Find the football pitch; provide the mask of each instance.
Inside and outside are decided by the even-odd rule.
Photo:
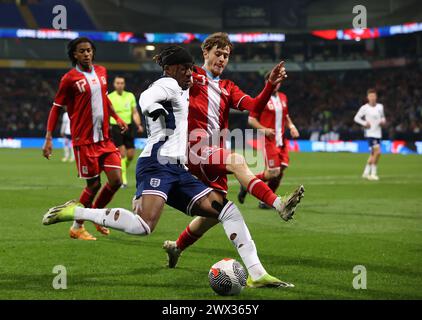
[[[85,181],[77,179],[75,163],[61,163],[62,151],[56,149],[52,161],[42,159],[40,150],[30,149],[20,150],[0,149],[0,299],[256,299],[422,299],[422,156],[383,155],[379,168],[380,181],[364,181],[360,177],[367,154],[323,153],[291,153],[291,164],[278,191],[281,195],[293,189],[300,183],[304,184],[306,192],[293,221],[286,223],[279,218],[275,211],[258,209],[257,200],[248,195],[245,205],[239,205],[255,241],[261,260],[269,273],[296,285],[291,289],[246,289],[237,297],[219,297],[210,289],[208,282],[208,271],[212,264],[225,257],[240,259],[225,235],[222,226],[217,226],[183,254],[176,269],[166,269],[166,256],[161,247],[164,240],[176,238],[191,219],[167,206],[154,233],[147,237],[132,236],[113,230],[108,237],[100,236],[89,222],[86,228],[97,237],[98,241],[85,241],[71,240],[68,235],[69,223],[46,226],[41,225],[42,216],[50,207],[78,197]],[[130,208],[134,190],[134,162],[129,169],[129,188],[120,190],[109,206]],[[67,289],[53,289],[53,280],[57,276],[52,269],[58,265],[65,266],[67,274]],[[362,274],[353,274],[354,267],[360,265],[366,268],[366,289],[353,289],[353,278]],[[238,184],[231,178],[229,198],[237,203]],[[263,168],[261,162],[253,171]]]

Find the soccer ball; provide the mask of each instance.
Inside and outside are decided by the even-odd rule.
[[[230,258],[226,258],[219,261],[212,266],[209,272],[209,280],[211,288],[218,294],[224,296],[231,295],[235,295],[239,294],[246,285],[247,273],[241,264],[237,261]]]

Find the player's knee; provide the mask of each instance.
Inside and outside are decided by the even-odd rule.
[[[218,214],[220,214],[225,206],[226,206],[229,201],[225,198],[223,198],[220,200],[215,199],[211,201],[211,205],[214,210],[218,212]]]
[[[147,234],[151,234],[154,231],[157,224],[157,221],[154,219],[142,218],[145,224],[146,224],[145,229],[147,230]]]
[[[114,178],[109,180],[108,183],[112,189],[116,191],[117,190],[121,187],[122,183],[122,179],[119,175],[119,177],[114,177]]]
[[[281,172],[281,169],[279,168],[273,168],[275,169],[271,169],[267,171],[267,175],[268,179],[274,179],[279,177]]]
[[[246,161],[244,157],[241,155],[236,153],[232,153],[229,157],[229,160],[227,164],[227,168],[231,171],[235,173],[238,171],[242,170],[246,166]]]
[[[98,179],[94,179],[96,180],[89,180],[87,186],[87,187],[91,192],[96,193],[98,192],[101,187],[101,181]]]

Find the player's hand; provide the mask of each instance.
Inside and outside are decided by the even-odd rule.
[[[150,117],[155,121],[161,116],[167,117],[168,113],[164,108],[159,108],[150,113],[149,114],[148,116]]]
[[[52,152],[53,147],[52,140],[53,139],[45,139],[45,141],[42,149],[43,155],[46,159],[50,160],[50,159]]]
[[[286,77],[287,79],[287,73],[285,67],[285,63],[286,62],[282,61],[280,63],[275,66],[272,70],[268,79],[268,80],[271,84],[276,85],[279,83],[281,83]]]
[[[295,139],[299,137],[300,136],[299,132],[295,126],[292,126],[290,129],[290,135],[293,136],[291,137]]]
[[[367,129],[369,129],[371,126],[369,122],[366,122],[365,126],[363,126]]]
[[[116,121],[118,126],[120,127],[121,131],[122,134],[128,131],[128,126],[123,120],[119,119],[117,120]]]
[[[270,128],[266,128],[265,130],[264,128],[264,133],[266,137],[270,138],[274,138],[275,136],[275,130]]]

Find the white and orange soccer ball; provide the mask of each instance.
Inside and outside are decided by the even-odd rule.
[[[223,296],[240,294],[240,293],[246,285],[247,273],[243,266],[237,261],[230,258],[226,258],[219,261],[212,266],[209,272],[209,280],[211,288],[218,294]]]

